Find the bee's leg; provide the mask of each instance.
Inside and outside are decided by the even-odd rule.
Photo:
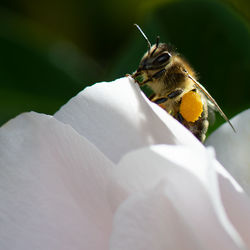
[[[141,86],[147,83],[148,82],[152,81],[152,78],[149,78],[140,83],[138,84]]]
[[[140,84],[138,80],[136,80],[134,76],[136,74],[132,74],[132,75],[127,73],[125,76],[126,77],[132,77],[136,83]]]
[[[139,73],[141,72],[137,71],[136,72],[131,75],[132,74],[127,74],[124,76],[128,77],[132,77],[136,83],[137,83],[141,86],[150,81],[152,81],[152,78],[149,78],[143,81],[144,82],[140,82],[135,78],[141,74]]]
[[[179,111],[176,115],[176,119],[181,123],[183,124],[184,120],[185,120]]]
[[[168,99],[169,97],[171,99],[176,97],[183,93],[183,89],[177,89],[175,90],[168,95]]]
[[[138,69],[138,70],[134,72],[131,76],[133,78],[135,78],[141,74],[141,70]]]
[[[153,99],[157,96],[155,95],[157,94],[153,93],[147,98],[151,101],[153,101]]]
[[[157,98],[153,100],[152,101],[157,104],[159,105],[160,104],[166,103],[165,102],[169,99],[165,97],[161,97],[163,98]]]

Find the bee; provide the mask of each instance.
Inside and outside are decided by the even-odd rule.
[[[154,45],[152,45],[144,33],[136,23],[135,25],[146,40],[149,48],[140,61],[138,69],[131,75],[137,83],[141,86],[145,84],[151,88],[154,94],[149,99],[160,106],[187,128],[202,142],[204,142],[209,125],[208,116],[208,109],[217,110],[221,115],[229,124],[235,132],[234,128],[227,117],[216,102],[204,87],[197,81],[197,77],[195,72],[192,68],[178,53],[165,43],[159,43],[159,36],[158,36]]]

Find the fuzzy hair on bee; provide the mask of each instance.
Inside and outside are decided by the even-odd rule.
[[[188,129],[202,142],[205,140],[209,124],[208,119],[208,107],[218,111],[229,124],[235,132],[234,127],[215,101],[204,87],[197,81],[197,77],[195,72],[186,60],[183,58],[171,47],[165,43],[159,43],[159,36],[158,36],[154,45],[151,44],[146,36],[139,26],[135,24],[138,29],[146,40],[149,48],[142,58],[137,69],[132,75],[136,82],[141,86],[145,84],[151,88],[154,94],[150,98],[151,101],[159,105]]]

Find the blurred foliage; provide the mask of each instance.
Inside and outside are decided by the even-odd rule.
[[[108,0],[104,1],[72,0],[39,1],[23,0],[2,0],[0,6],[0,124],[22,112],[33,110],[49,114],[53,114],[57,110],[73,96],[85,87],[99,81],[107,81],[116,79],[134,71],[147,47],[146,42],[132,24],[138,23],[153,43],[159,34],[162,42],[171,42],[185,57],[199,74],[201,82],[218,102],[226,114],[230,117],[243,110],[250,107],[249,91],[250,55],[250,2],[246,0],[216,0],[133,0],[122,1]],[[213,129],[224,121],[218,117],[217,122]]]

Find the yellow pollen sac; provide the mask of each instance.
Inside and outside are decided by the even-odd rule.
[[[201,115],[203,111],[203,104],[201,98],[201,97],[198,93],[193,91],[189,91],[189,92],[183,95],[182,100],[180,106],[180,113],[186,121],[190,122],[194,122],[198,120]]]

